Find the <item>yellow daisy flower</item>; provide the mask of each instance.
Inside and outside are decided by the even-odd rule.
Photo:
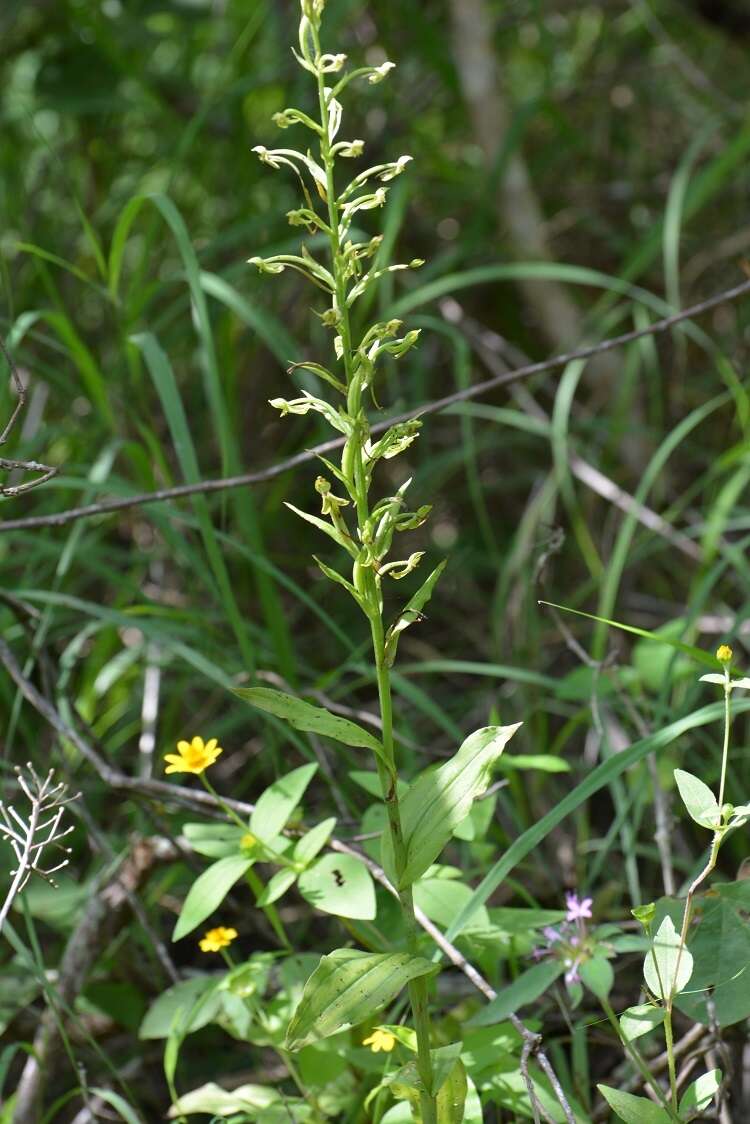
[[[362,1044],[369,1047],[374,1054],[380,1051],[388,1052],[392,1051],[397,1041],[396,1037],[390,1032],[379,1029],[375,1029],[372,1034],[363,1040]]]
[[[200,940],[199,945],[203,952],[218,952],[229,945],[238,935],[236,928],[220,926],[206,932],[203,938]]]
[[[223,750],[218,744],[216,738],[212,738],[205,745],[202,737],[196,736],[189,742],[182,740],[177,743],[178,754],[167,754],[163,757],[168,764],[164,773],[185,773],[200,774],[209,766],[214,763]]]
[[[727,644],[723,644],[716,650],[716,659],[723,663],[730,663],[733,657],[733,650]]]

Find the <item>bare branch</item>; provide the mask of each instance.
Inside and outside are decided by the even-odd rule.
[[[750,292],[750,279],[681,311],[659,320],[644,328],[630,331],[575,351],[557,355],[549,359],[524,365],[493,377],[378,423],[372,427],[372,433],[380,433],[392,425],[441,411],[452,405],[484,395],[490,391],[540,373],[562,367],[573,361],[590,358],[600,353],[612,350],[639,339],[667,331],[681,322],[701,315],[720,305],[733,301]],[[345,439],[334,438],[261,470],[233,476],[156,490],[118,499],[106,500],[48,515],[9,520],[0,523],[0,533],[49,526],[62,526],[79,519],[103,515],[142,505],[263,483],[342,446]]]

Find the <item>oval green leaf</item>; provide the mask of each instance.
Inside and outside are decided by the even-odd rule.
[[[300,894],[314,907],[324,912],[353,919],[372,920],[376,914],[376,903],[374,885],[369,871],[363,862],[354,856],[345,854],[329,853],[300,874],[298,884]]]

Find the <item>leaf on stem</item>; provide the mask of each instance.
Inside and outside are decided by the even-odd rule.
[[[695,776],[683,770],[675,769],[674,775],[681,797],[690,816],[698,824],[710,830],[714,830],[721,824],[721,812],[717,801],[712,791],[705,783]]]
[[[404,953],[380,954],[364,953],[351,949],[339,949],[323,958],[306,983],[301,999],[288,1027],[285,1048],[294,1051],[364,1021],[386,1004],[391,1002],[411,980],[434,973],[437,969],[430,961]]]
[[[468,813],[474,800],[486,790],[491,776],[492,767],[521,723],[508,726],[491,726],[476,731],[465,740],[453,758],[438,768],[423,772],[411,787],[401,805],[401,813],[406,862],[397,883],[403,889],[418,879],[437,858],[457,827]],[[389,836],[383,835],[384,865],[391,875],[395,874],[394,856]]]
[[[293,728],[322,735],[351,747],[370,749],[385,761],[384,751],[380,742],[370,733],[355,723],[331,713],[324,708],[315,706],[298,698],[270,688],[257,687],[253,688],[234,688],[232,692],[251,705],[289,723]]]
[[[693,970],[693,957],[687,948],[682,944],[671,917],[666,915],[656,934],[651,948],[646,955],[644,963],[644,979],[651,992],[658,998],[666,1000],[684,990],[691,977]]]

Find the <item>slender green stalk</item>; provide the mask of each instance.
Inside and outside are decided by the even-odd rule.
[[[282,921],[275,906],[271,904],[261,907],[267,919],[280,943],[285,949],[289,950],[293,947],[288,937]],[[200,778],[207,791],[213,796],[228,818],[244,831],[248,831],[247,825],[225,801],[213,786],[204,773],[200,773]],[[245,878],[257,902],[264,890],[263,884],[251,867],[246,871]],[[275,862],[281,862],[281,857],[273,853],[268,856]]]
[[[624,1038],[615,1012],[606,997],[600,996],[599,1001],[609,1021],[622,1044],[626,1053],[640,1073],[645,1083],[651,1087],[662,1106],[674,1119],[680,1120],[676,1113],[676,1103],[672,1112],[665,1098],[664,1092],[656,1079],[651,1073],[636,1047]]]
[[[320,158],[314,159],[309,150],[255,148],[262,160],[274,168],[291,167],[301,181],[306,205],[288,215],[290,223],[327,236],[330,263],[317,262],[304,246],[299,256],[286,254],[251,259],[263,272],[278,273],[289,267],[303,274],[327,294],[331,304],[322,315],[323,324],[334,330],[338,374],[315,363],[306,366],[336,389],[346,403],[335,406],[310,394],[294,400],[274,399],[271,403],[283,413],[317,411],[346,436],[340,467],[324,462],[347,495],[335,496],[331,482],[320,476],[315,487],[323,500],[321,513],[329,522],[299,511],[347,552],[352,563],[352,581],[320,564],[326,576],[347,588],[368,622],[376,674],[382,730],[382,748],[375,756],[392,848],[394,869],[409,953],[418,951],[418,933],[411,887],[402,885],[407,867],[407,854],[398,797],[390,671],[398,635],[384,629],[382,582],[387,575],[397,579],[413,571],[422,555],[418,552],[399,562],[386,562],[395,533],[419,526],[429,514],[429,507],[403,512],[406,483],[396,494],[371,505],[369,496],[374,466],[382,457],[392,458],[408,446],[417,434],[418,422],[395,425],[374,445],[363,403],[365,391],[372,393],[379,353],[403,356],[420,335],[415,330],[398,339],[399,320],[373,324],[356,340],[349,313],[353,303],[386,271],[420,266],[420,261],[380,269],[371,263],[382,238],[360,243],[351,240],[354,214],[382,206],[388,189],[379,185],[402,173],[409,156],[357,173],[347,187],[337,193],[335,170],[338,156],[352,158],[362,154],[363,141],[336,141],[343,111],[337,97],[355,77],[367,77],[371,83],[383,79],[393,64],[359,68],[332,80],[343,68],[345,57],[322,52],[319,29],[326,0],[301,0],[298,61],[317,81],[318,121],[292,107],[274,117],[281,128],[299,124],[316,136]],[[431,1035],[427,984],[422,976],[408,985],[416,1037],[422,1124],[436,1124],[437,1114],[430,1049]],[[355,526],[351,530],[342,509],[351,506]],[[325,218],[318,213],[316,195],[325,203]],[[399,627],[404,628],[419,616],[416,610]]]
[[[356,438],[350,442],[357,523],[360,538],[370,519],[370,513],[364,443],[367,435],[361,422],[361,384],[354,378],[352,332],[346,292],[346,277],[343,267],[339,230],[340,220],[334,177],[334,165],[327,127],[329,111],[323,74],[319,72],[317,78],[320,121],[323,128],[320,147],[322,164],[325,170],[330,249],[335,289],[335,299],[347,390],[347,413],[354,422]],[[393,714],[390,675],[386,660],[381,598],[373,568],[360,568],[355,561],[355,587],[362,595],[371,633],[376,670],[382,729],[382,742],[388,766],[377,756],[376,762],[386,809],[397,877],[404,873],[406,857],[399,805],[393,731]],[[423,1088],[420,1095],[423,1124],[435,1124],[437,1117],[436,1102],[432,1091],[431,1035],[427,985],[423,977],[411,982],[408,988],[417,1040],[418,1067]],[[417,928],[411,887],[398,891],[409,951],[413,954],[417,951]],[[317,55],[322,54],[317,29],[313,27],[312,35]]]

